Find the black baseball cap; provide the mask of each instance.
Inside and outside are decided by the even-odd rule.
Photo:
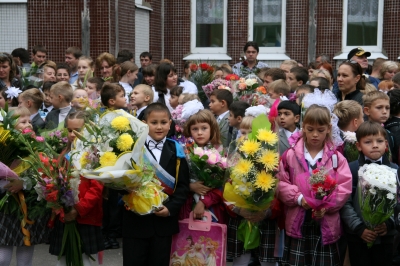
[[[348,60],[352,60],[350,59],[354,56],[360,56],[365,55],[367,57],[371,56],[371,53],[366,51],[360,47],[356,48],[355,48],[350,51],[347,57]]]

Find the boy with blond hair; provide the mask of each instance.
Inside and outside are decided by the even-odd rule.
[[[50,92],[50,100],[54,109],[46,116],[46,124],[45,129],[54,129],[58,127],[64,127],[64,123],[65,119],[68,115],[70,113],[75,110],[71,107],[70,103],[72,99],[73,95],[73,90],[71,85],[67,81],[63,81],[55,84],[51,87]]]
[[[277,99],[281,97],[282,96],[289,97],[290,91],[291,93],[289,85],[282,79],[280,79],[275,81],[270,84],[268,90],[268,95],[269,95],[271,99]]]
[[[380,91],[375,90],[366,94],[362,97],[364,105],[364,114],[368,117],[368,121],[376,122],[382,125],[389,119],[390,113],[390,100],[389,96],[385,93]],[[387,132],[387,140],[391,154],[391,161],[397,163],[398,161],[398,156],[399,144],[394,142],[394,138],[390,131],[386,130]]]
[[[144,112],[148,105],[152,103],[154,97],[154,93],[151,87],[145,84],[140,84],[136,86],[135,86],[131,94],[130,98],[130,102],[132,106],[137,108],[136,112],[136,116],[139,120],[143,120]]]

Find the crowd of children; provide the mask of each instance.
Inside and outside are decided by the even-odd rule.
[[[365,78],[359,77],[353,80],[365,93],[352,99],[342,99],[332,107],[323,102],[316,102],[304,109],[303,100],[317,88],[324,94],[331,94],[332,78],[328,70],[316,71],[311,79],[307,70],[288,61],[279,68],[264,69],[259,72],[269,99],[268,107],[275,106],[277,115],[272,121],[279,136],[279,166],[277,173],[276,203],[284,216],[283,223],[270,209],[253,212],[232,205],[228,207],[223,197],[223,187],[211,188],[191,178],[189,163],[177,151],[176,142],[170,139],[176,128],[170,112],[185,104],[199,103],[200,98],[191,87],[180,86],[175,67],[168,59],[157,66],[152,64],[140,69],[129,60],[118,65],[112,55],[104,53],[95,61],[85,56],[80,57],[77,64],[78,78],[70,85],[68,67],[60,66],[54,70],[50,63],[44,71],[58,79],[48,78],[41,88],[30,88],[14,96],[8,93],[9,88],[0,88],[0,108],[6,108],[6,101],[16,121],[15,130],[32,128],[38,136],[47,130],[66,129],[68,141],[59,158],[69,161],[72,142],[76,137],[74,132],[80,131],[90,118],[85,108],[99,108],[103,112],[122,109],[148,125],[149,131],[146,141],[146,151],[155,165],[164,169],[175,183],[167,202],[152,214],[140,216],[123,208],[119,199],[125,192],[103,187],[101,183],[81,177],[79,201],[51,230],[45,226],[50,214],[44,214],[27,227],[31,235],[31,247],[23,246],[23,234],[15,226],[18,218],[0,210],[0,266],[10,264],[13,246],[17,247],[17,265],[32,265],[33,246],[49,240],[50,254],[58,256],[61,250],[64,222],[76,221],[82,244],[84,265],[91,265],[90,257],[107,248],[119,248],[118,238],[122,237],[124,265],[169,265],[172,236],[179,233],[178,221],[189,217],[192,210],[195,218],[202,219],[206,211],[212,210],[213,222],[227,225],[227,257],[233,260],[233,266],[248,265],[254,257],[259,265],[345,265],[390,265],[397,248],[394,244],[397,234],[394,216],[374,228],[368,228],[362,218],[357,190],[359,168],[370,162],[382,164],[396,169],[399,162],[400,89],[391,89],[393,84],[388,83],[370,92],[364,91],[365,86],[358,84]],[[245,139],[252,130],[252,122],[256,118],[245,111],[252,107],[247,102],[235,100],[231,90],[215,88],[209,97],[209,104],[190,115],[183,125],[183,135],[202,148],[213,148],[228,153],[235,149],[236,140]],[[311,192],[302,189],[302,184],[315,170],[324,167],[329,175],[337,181],[335,206],[314,210],[307,201]],[[248,251],[237,237],[238,226],[244,220],[259,224],[260,246]],[[348,154],[347,141],[336,147],[333,136],[337,126],[342,140],[344,132],[355,132],[357,154]],[[23,183],[15,181],[1,187],[1,195],[27,190]],[[278,228],[285,231],[283,254],[278,255],[276,251],[279,240]],[[231,71],[228,65],[215,69],[215,78],[223,78]],[[139,71],[143,77],[142,83],[133,87]],[[102,78],[94,77],[95,63],[100,70]],[[197,261],[190,265],[217,265]],[[66,265],[63,257],[57,265]],[[344,75],[341,71],[338,79]]]

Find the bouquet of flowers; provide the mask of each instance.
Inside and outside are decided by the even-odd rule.
[[[258,212],[268,209],[274,197],[277,180],[275,177],[279,161],[279,154],[277,150],[278,135],[270,130],[271,126],[265,114],[261,114],[254,119],[252,123],[252,133],[248,134],[248,139],[243,139],[239,141],[237,148],[239,159],[236,164],[228,164],[233,165],[230,169],[230,179],[225,185],[223,196],[228,205],[234,205],[251,212]],[[238,229],[238,239],[244,242],[244,246],[246,250],[258,247],[260,238],[257,224],[248,222],[247,220],[243,220]]]
[[[234,74],[228,74],[225,78],[225,80],[227,80],[231,82],[234,82],[239,80],[240,78],[238,75]]]
[[[231,82],[223,79],[216,79],[206,85],[202,86],[202,89],[207,97],[209,99],[212,92],[217,89],[225,89],[231,91],[233,94],[234,90],[231,89]]]
[[[153,210],[161,207],[163,202],[167,199],[167,195],[162,192],[163,188],[160,182],[155,175],[154,169],[145,159],[145,143],[148,132],[148,126],[122,110],[115,110],[104,114],[100,119],[98,125],[93,123],[86,124],[82,133],[75,132],[77,139],[72,150],[72,161],[75,167],[79,170],[81,175],[89,179],[94,179],[101,182],[106,186],[121,190],[126,190],[132,193],[125,195],[123,199],[127,208],[141,215],[151,213]]]
[[[218,150],[213,147],[208,147],[202,148],[195,145],[192,147],[188,147],[188,158],[191,169],[194,174],[197,181],[203,181],[205,186],[212,188],[219,188],[223,185],[225,177],[225,171],[227,167],[227,159],[222,153],[224,152]]]
[[[186,139],[183,134],[184,126],[184,125],[186,121],[185,119],[182,119],[182,113],[184,106],[182,105],[178,105],[171,113],[172,119],[174,120],[175,124],[175,135],[171,137],[174,141],[175,140],[183,145],[186,141]]]
[[[381,224],[387,220],[393,215],[395,207],[397,203],[397,199],[396,195],[397,191],[397,170],[384,165],[373,164],[366,164],[360,168],[358,174],[359,174],[358,189],[358,198],[360,205],[361,212],[363,220],[368,229],[373,230],[377,225]],[[372,247],[373,243],[367,243],[368,247]]]
[[[251,99],[251,95],[256,92],[256,90],[262,83],[260,79],[255,75],[251,74],[244,78],[240,78],[237,84],[235,92],[236,92],[236,98],[243,101],[247,101],[247,102]]]
[[[56,153],[60,154],[66,146],[68,142],[67,134],[67,130],[66,129],[58,130],[58,129],[49,133],[48,132],[48,137],[45,138],[45,140]]]
[[[336,202],[336,190],[337,184],[336,180],[329,175],[327,170],[322,167],[319,169],[314,169],[311,175],[308,180],[308,185],[305,178],[300,185],[301,191],[308,190],[312,193],[303,193],[303,197],[313,210],[320,210],[324,208],[335,206]],[[314,212],[311,217],[314,218]]]
[[[35,87],[36,88],[40,88],[43,84],[43,79],[42,77],[43,73],[43,69],[39,69],[37,65],[34,63],[32,63],[31,67],[24,67],[18,66],[19,71],[22,82],[25,89],[29,86]]]
[[[190,77],[190,81],[194,83],[197,87],[198,91],[198,95],[203,103],[205,100],[206,102],[207,98],[202,88],[204,85],[208,84],[213,81],[214,77],[214,73],[215,67],[214,65],[210,65],[206,63],[202,63],[196,64],[194,63],[190,65],[191,74]]]
[[[356,146],[357,139],[356,138],[356,134],[355,132],[345,131],[347,132],[343,132],[344,148],[344,154],[348,162],[351,162],[357,160],[359,155],[359,152]]]

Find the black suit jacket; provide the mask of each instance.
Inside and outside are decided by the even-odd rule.
[[[48,113],[46,117],[45,128],[48,129],[54,129],[58,127],[59,121],[59,113],[60,113],[59,109],[54,109]],[[72,107],[67,115],[67,118],[70,113],[75,112],[75,109],[73,108]]]
[[[39,113],[37,113],[36,116],[35,115],[31,121],[32,127],[33,125],[33,130],[35,131],[36,135],[39,135],[39,130],[43,129],[45,127],[45,123],[43,119],[41,117]]]
[[[182,206],[186,201],[189,190],[189,171],[186,159],[182,158],[180,161],[179,173],[175,191],[164,204],[168,209],[170,213],[170,217],[159,217],[153,214],[145,215],[138,215],[131,211],[125,210],[124,209],[122,225],[123,237],[128,238],[149,238],[155,236],[171,236],[179,232],[179,227],[178,220],[179,212]],[[164,144],[160,159],[160,165],[172,176],[176,177],[176,164],[177,160],[175,143],[167,139],[165,144]]]

